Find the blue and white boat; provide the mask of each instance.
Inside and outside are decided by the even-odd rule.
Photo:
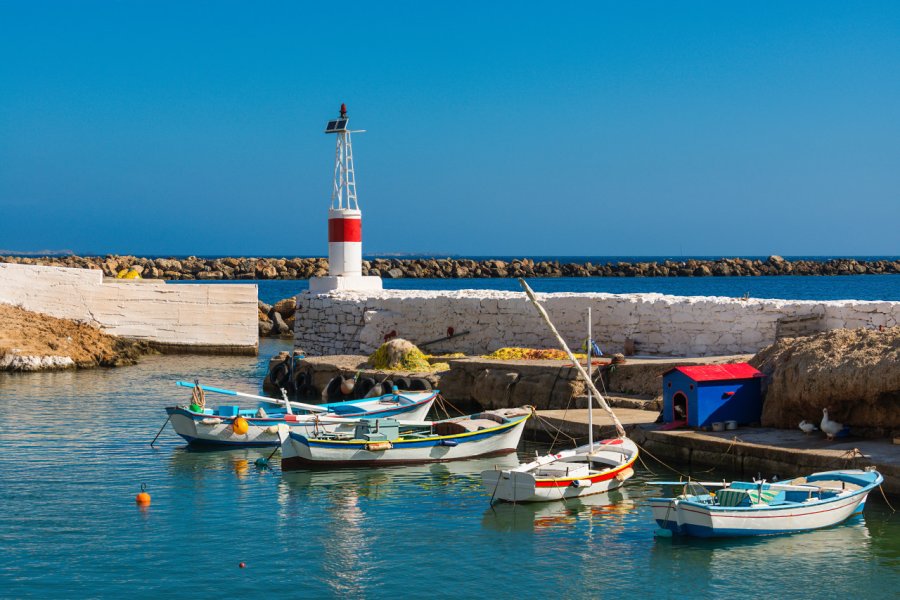
[[[353,431],[359,419],[378,419],[394,417],[423,422],[439,393],[438,389],[425,392],[398,391],[378,397],[316,405],[285,401],[209,386],[178,382],[181,386],[195,388],[194,401],[189,405],[165,407],[174,431],[189,443],[197,445],[219,445],[233,447],[274,447],[280,444],[278,433],[279,424],[291,430],[311,435],[321,432]],[[245,409],[235,405],[224,405],[214,409],[205,407],[205,400],[197,400],[204,397],[199,391],[251,398],[261,401],[255,409]]]
[[[838,470],[818,473],[782,482],[770,483],[764,480],[749,482],[736,481],[726,485],[716,493],[705,488],[717,485],[713,483],[658,482],[658,485],[683,485],[683,493],[673,498],[653,498],[649,500],[653,516],[660,528],[658,535],[684,535],[698,537],[717,537],[785,534],[833,526],[863,511],[868,494],[883,482],[883,476],[875,470]]]

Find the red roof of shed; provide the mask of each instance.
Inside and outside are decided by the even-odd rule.
[[[684,366],[676,367],[666,372],[679,371],[695,381],[699,382],[710,381],[743,379],[759,377],[764,377],[762,373],[747,363],[738,363],[734,364],[708,365]]]

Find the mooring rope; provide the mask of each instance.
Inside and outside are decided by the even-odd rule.
[[[645,470],[646,470],[652,475],[656,476],[656,473],[649,468],[643,460],[642,455],[641,457],[641,452],[638,453],[638,458],[643,466]],[[643,450],[643,448],[640,449]]]
[[[892,506],[888,500],[885,492],[884,491],[883,486],[879,486],[879,490],[880,490],[884,500],[892,512],[892,513],[896,513],[896,511]]]
[[[692,476],[686,474],[666,463],[647,450],[641,445],[636,442],[634,443],[639,449],[641,453],[645,453],[665,467],[676,473],[680,476],[691,480]]]
[[[572,443],[577,445],[578,439],[563,431],[563,430],[552,423],[544,417],[542,417],[535,412],[534,416],[544,429],[548,435],[554,435],[553,440],[550,445],[549,452],[552,452],[554,446],[560,435],[562,435],[569,439]],[[556,433],[555,435],[549,430],[549,428],[555,429]]]
[[[436,396],[440,403],[440,405],[444,410],[445,414],[447,414],[447,418],[450,418],[449,414],[444,404],[448,406],[457,413],[457,416],[464,414],[456,407],[440,394]]]

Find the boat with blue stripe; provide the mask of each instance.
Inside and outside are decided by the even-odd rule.
[[[653,516],[660,528],[656,533],[661,536],[682,535],[700,537],[748,536],[785,534],[834,526],[863,511],[868,494],[883,483],[883,476],[875,470],[837,470],[817,473],[778,483],[763,480],[722,484],[723,489],[713,493],[706,488],[717,485],[713,483],[658,482],[657,485],[675,485],[683,487],[683,494],[670,498],[650,498]]]
[[[282,469],[286,471],[307,468],[412,464],[461,460],[478,457],[497,456],[514,452],[520,441],[526,421],[534,413],[530,407],[518,409],[499,409],[439,421],[418,423],[401,422],[394,419],[374,419],[358,422],[352,432],[321,432],[310,435],[295,431],[280,430],[282,441]]]
[[[437,389],[424,392],[395,391],[378,397],[316,405],[264,397],[195,383],[177,382],[180,386],[194,388],[191,405],[166,407],[166,411],[176,433],[192,445],[214,445],[232,447],[274,447],[280,444],[278,433],[279,426],[310,434],[321,432],[353,432],[358,420],[397,417],[419,423],[426,418],[439,393]],[[258,399],[260,404],[255,408],[249,409],[234,405],[221,405],[214,409],[206,407],[203,392],[207,392]]]

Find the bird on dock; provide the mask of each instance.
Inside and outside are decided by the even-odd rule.
[[[814,424],[807,422],[804,418],[799,424],[799,428],[806,434],[808,434],[818,429]]]
[[[823,407],[823,417],[820,424],[820,428],[826,435],[829,440],[834,439],[835,435],[841,431],[844,427],[841,423],[829,419],[828,414],[828,409]]]

